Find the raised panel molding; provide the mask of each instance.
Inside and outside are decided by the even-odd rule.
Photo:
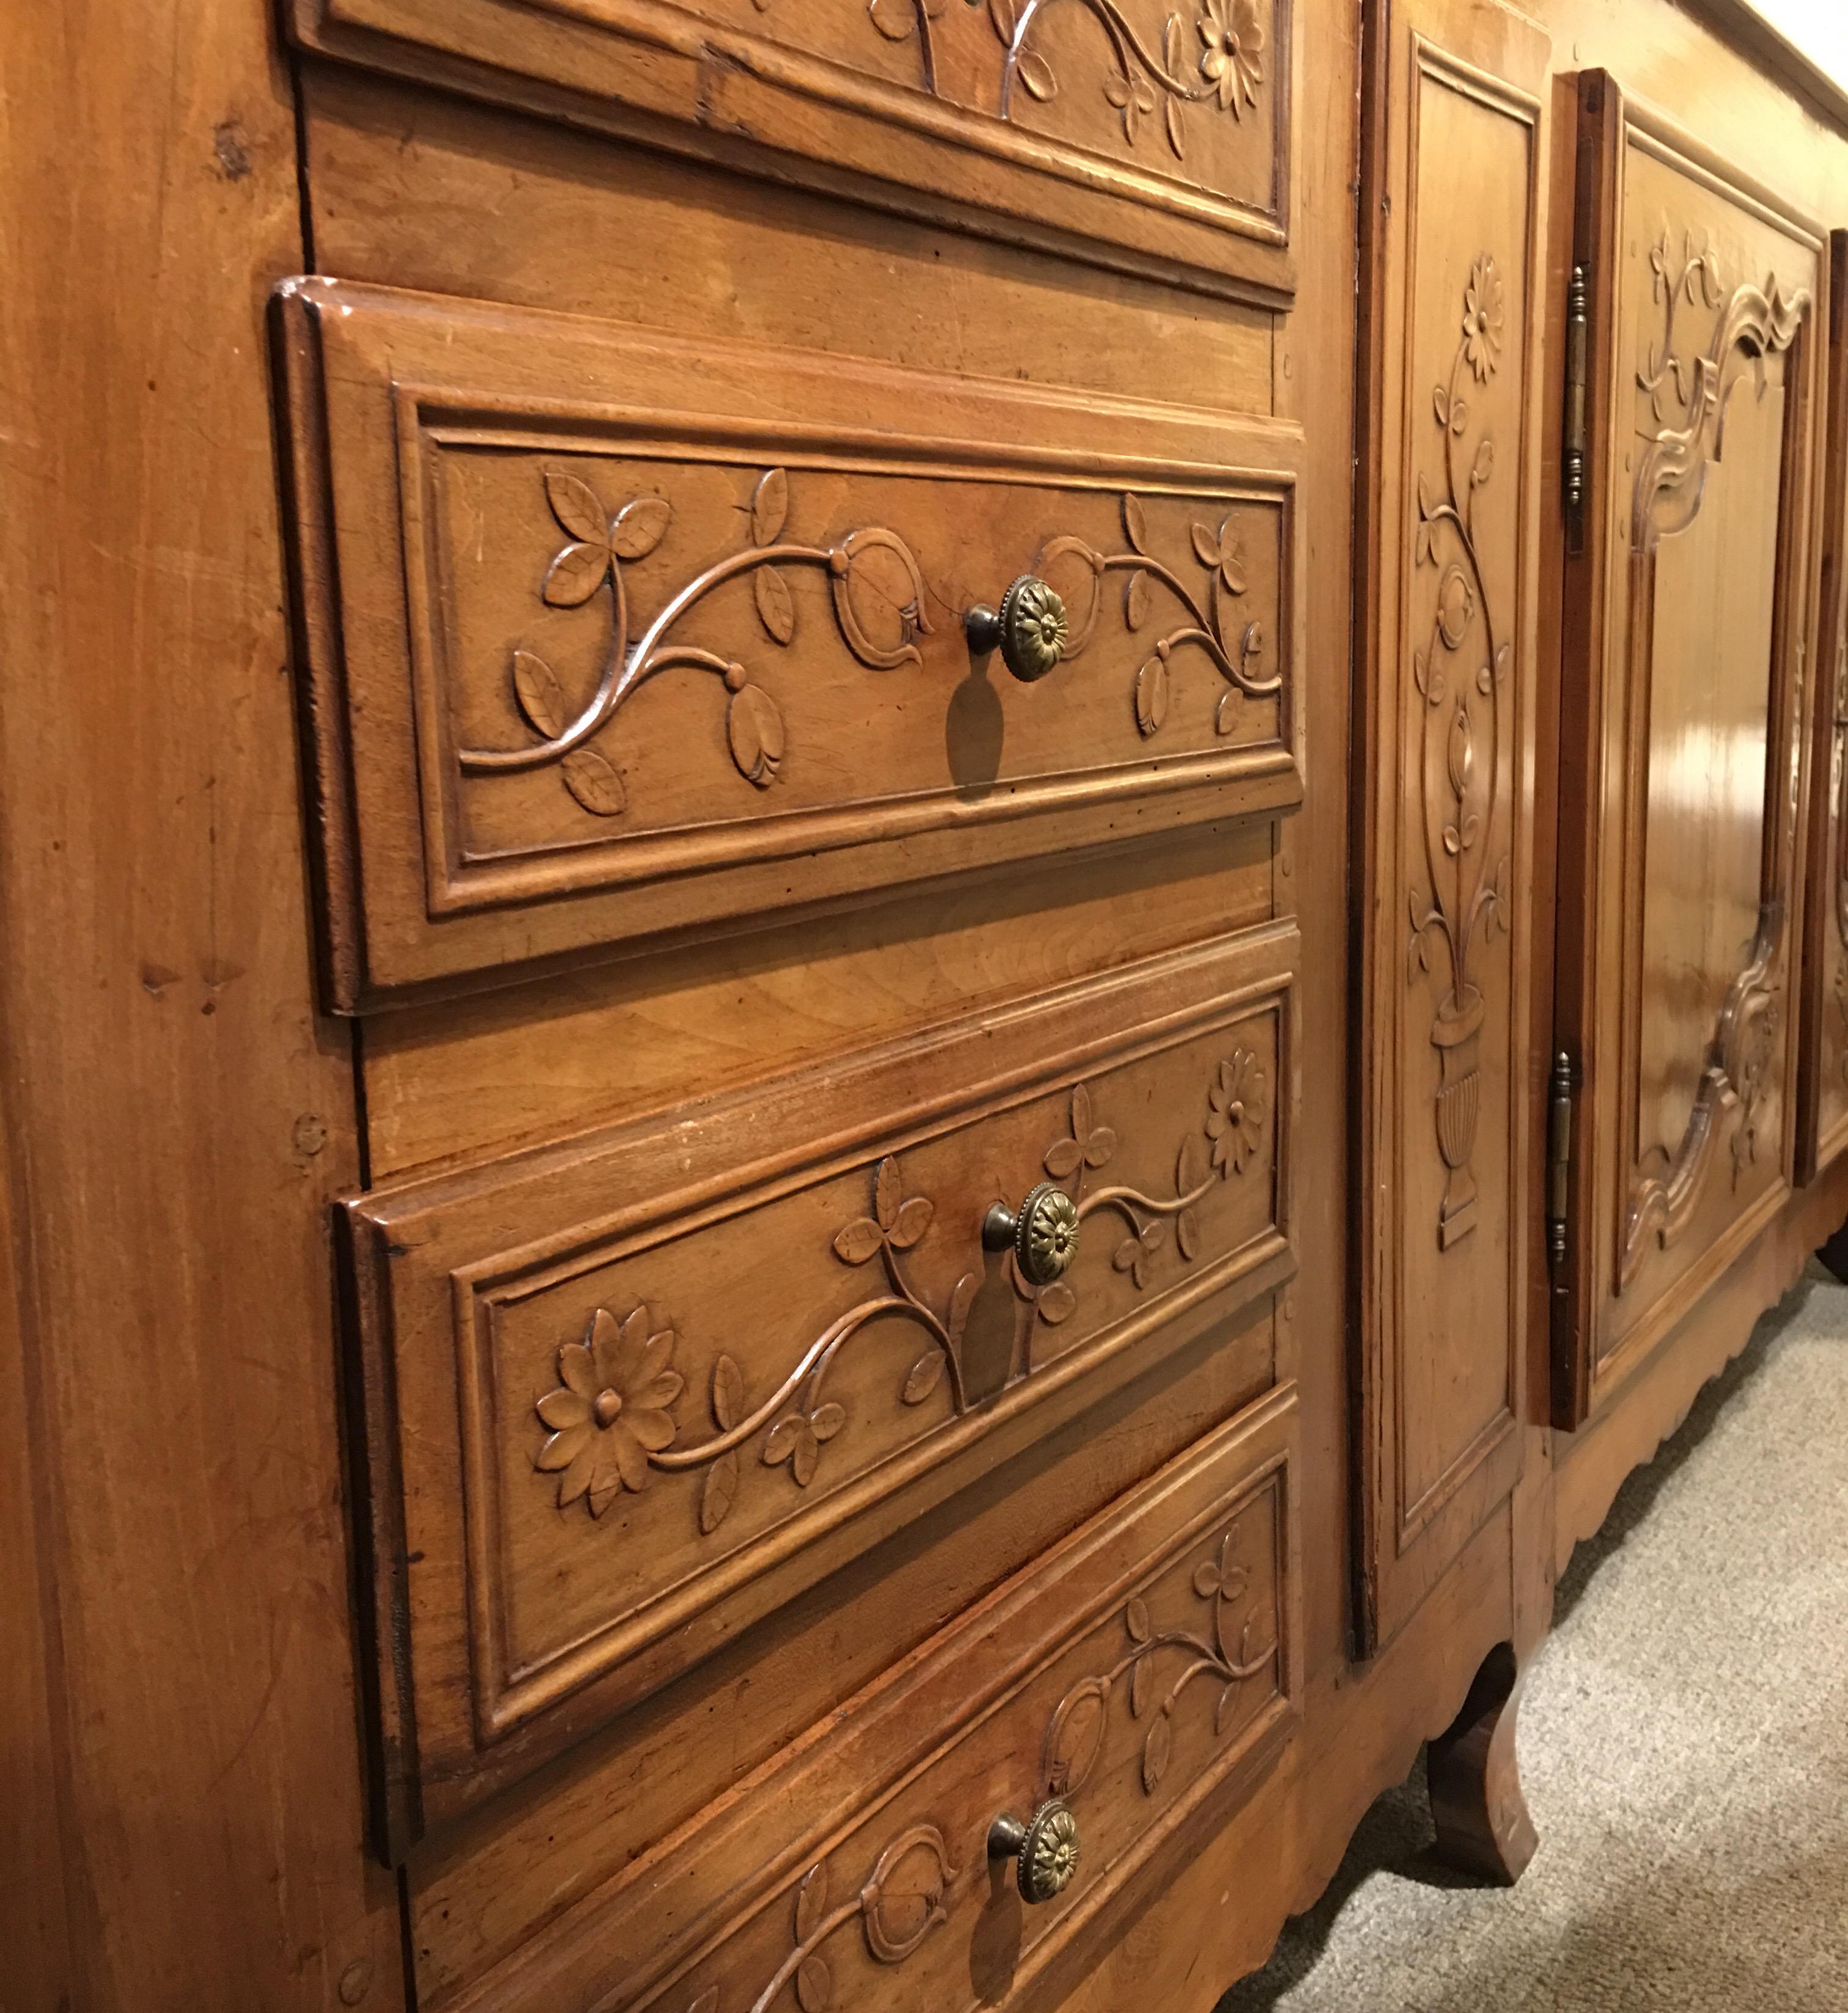
[[[930,1037],[493,1163],[374,1190],[349,1205],[377,1607],[382,1750],[393,1757],[384,1818],[393,1850],[635,1704],[998,1461],[1278,1287],[1294,1273],[1289,1197],[1295,931],[1276,926],[1078,985]],[[1076,1256],[1049,1285],[982,1244],[984,1214],[1050,1179],[1069,1195]]]
[[[1578,1067],[1576,1140],[1564,1261],[1555,1268],[1553,1420],[1582,1425],[1691,1310],[1788,1196],[1800,1157],[1798,947],[1814,928],[1800,869],[1805,793],[1828,788],[1804,753],[1818,695],[1809,668],[1815,583],[1822,237],[1810,221],[1689,134],[1594,70],[1576,79],[1579,135],[1574,257],[1589,287],[1586,492],[1580,527],[1566,544],[1557,1037]]]
[[[1276,815],[1300,802],[1303,559],[1296,477],[1299,429],[727,344],[697,344],[584,321],[316,281],[285,288],[279,308],[297,519],[297,585],[323,871],[323,961],[331,1004],[350,1010],[512,964],[838,903],[871,892],[1235,814]],[[970,649],[962,617],[1031,570],[1063,601],[1056,670],[1030,685]]]
[[[1387,191],[1367,248],[1371,377],[1380,413],[1364,481],[1380,499],[1366,556],[1373,613],[1360,756],[1367,802],[1365,885],[1377,890],[1365,927],[1360,1318],[1363,1345],[1358,1632],[1365,1648],[1385,1642],[1512,1486],[1520,1469],[1517,1366],[1528,1263],[1527,946],[1532,926],[1531,788],[1537,552],[1538,281],[1544,232],[1542,98],[1550,49],[1544,35],[1510,12],[1433,2],[1394,9],[1382,171]]]
[[[292,0],[286,16],[302,45],[371,66],[440,76],[479,95],[881,206],[924,212],[992,236],[1275,299],[1291,291],[1296,5],[1289,0],[988,0],[965,6],[931,0],[531,0],[517,9],[488,0]]]

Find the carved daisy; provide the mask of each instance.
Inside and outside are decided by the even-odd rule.
[[[1263,80],[1261,55],[1265,38],[1253,0],[1205,0],[1196,25],[1204,48],[1199,66],[1202,75],[1214,84],[1220,107],[1242,117],[1241,97],[1244,105],[1256,105],[1256,86]]]
[[[657,1327],[646,1307],[638,1307],[620,1322],[601,1307],[592,1315],[582,1342],[566,1343],[558,1352],[559,1386],[538,1400],[535,1410],[552,1432],[534,1458],[539,1471],[561,1471],[557,1500],[561,1509],[585,1496],[592,1517],[599,1517],[624,1488],[639,1493],[647,1483],[649,1453],[663,1451],[674,1440],[677,1428],[669,1410],[683,1389],[683,1378],[669,1368],[676,1339],[671,1327]]]
[[[1206,1123],[1213,1165],[1224,1175],[1243,1170],[1257,1151],[1264,1135],[1264,1075],[1254,1054],[1237,1048],[1229,1060],[1221,1061],[1209,1093],[1210,1110]]]
[[[1485,252],[1474,261],[1465,293],[1463,327],[1466,357],[1478,382],[1486,382],[1497,366],[1504,334],[1505,297],[1503,284],[1493,257]]]

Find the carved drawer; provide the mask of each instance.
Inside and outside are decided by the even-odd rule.
[[[1288,1145],[1295,930],[1274,926],[1134,967],[852,1059],[470,1169],[369,1192],[349,1205],[376,1589],[385,1828],[392,1851],[667,1683],[879,1542],[1290,1275]],[[1047,1228],[1023,1205],[1043,1185],[1073,1205],[1039,1242],[997,1248],[996,1205]]]
[[[661,1848],[627,1865],[509,1957],[436,2005],[445,2013],[780,2013],[832,2005],[864,2013],[957,2013],[1037,1985],[1056,1993],[1189,1833],[1215,1824],[1262,1779],[1300,1709],[1294,1385],[1285,1385],[1209,1435],[963,1614],[807,1738],[792,1744]],[[1049,1847],[1031,1865],[1066,1884],[1031,1906],[994,1821],[1032,1816]]]
[[[292,0],[284,13],[303,45],[773,177],[1002,238],[1031,250],[1072,252],[1164,276],[1188,265],[1196,284],[1284,299],[1291,290],[1295,0],[1095,0],[1055,9],[1045,0]]]
[[[333,1004],[352,1010],[417,983],[786,910],[1244,812],[1277,813],[1300,802],[1299,430],[717,341],[697,344],[591,321],[311,281],[281,299],[309,730],[317,771],[327,981]],[[1024,683],[966,633],[964,616],[1031,570],[1063,601],[1063,642],[1052,674]]]

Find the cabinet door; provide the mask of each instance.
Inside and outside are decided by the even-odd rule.
[[[1555,1283],[1557,1421],[1580,1424],[1707,1289],[1786,1196],[1792,1181],[1796,1045],[1791,1013],[1800,931],[1803,635],[1810,557],[1821,239],[1812,226],[1595,71],[1581,76],[1575,263],[1587,304],[1585,492],[1568,517],[1564,588],[1558,1033],[1577,1079],[1577,1147]]]
[[[1848,803],[1844,803],[1844,763],[1848,753],[1848,230],[1831,234],[1820,610],[1814,656],[1816,690],[1812,710],[1811,766],[1804,882],[1807,893],[1803,935],[1803,1032],[1800,1057],[1796,1157],[1799,1182],[1811,1179],[1848,1144]]]
[[[1374,481],[1378,520],[1367,542],[1374,623],[1364,681],[1367,1022],[1362,1042],[1362,1514],[1360,1636],[1368,1647],[1389,1637],[1512,1487],[1519,1471],[1517,1344],[1526,1279],[1528,994],[1538,474],[1536,436],[1547,39],[1529,23],[1496,7],[1428,2],[1398,9],[1390,31],[1371,293]]]

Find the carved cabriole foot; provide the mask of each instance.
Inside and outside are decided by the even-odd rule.
[[[1848,1224],[1843,1224],[1818,1248],[1815,1254],[1819,1262],[1838,1281],[1848,1284]]]
[[[1539,1840],[1521,1790],[1514,1747],[1519,1692],[1525,1679],[1510,1646],[1503,1643],[1491,1652],[1479,1670],[1460,1713],[1446,1732],[1428,1745],[1428,1771],[1429,1797],[1437,1834],[1435,1853],[1447,1865],[1497,1884],[1512,1885],[1526,1868]]]

